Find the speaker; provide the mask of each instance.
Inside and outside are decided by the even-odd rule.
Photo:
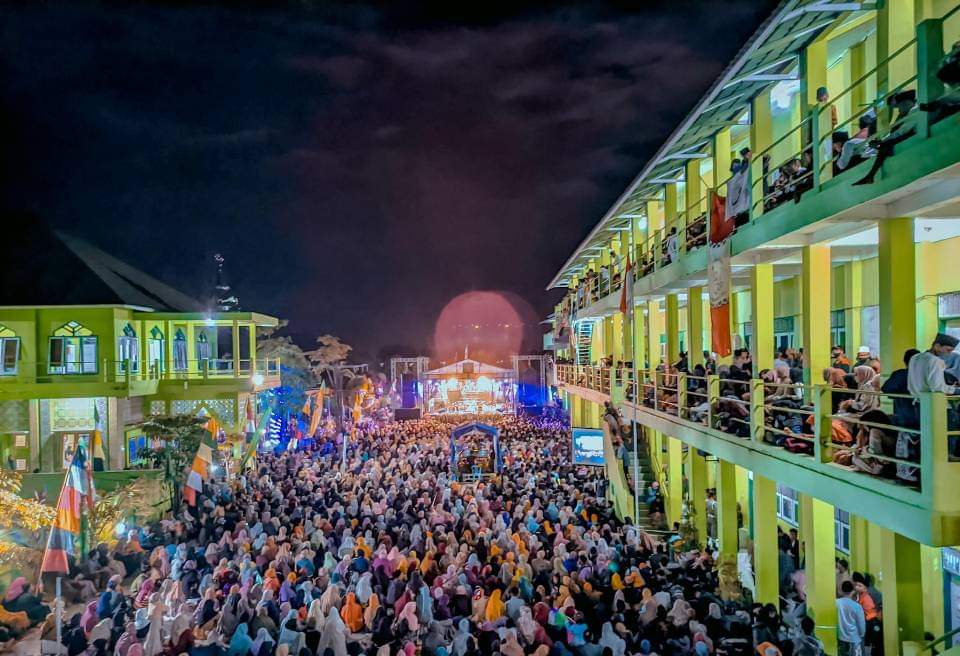
[[[421,410],[418,408],[398,408],[394,410],[395,420],[399,421],[406,420],[417,420],[421,418]]]

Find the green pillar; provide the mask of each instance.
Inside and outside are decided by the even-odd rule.
[[[777,534],[776,486],[774,481],[754,472],[753,479],[753,511],[754,541],[753,547],[754,557],[753,566],[756,585],[756,601],[763,604],[768,603],[778,605],[779,597],[779,568]]]
[[[648,339],[647,352],[649,367],[654,368],[660,364],[662,359],[660,341],[663,330],[663,318],[660,308],[660,301],[656,300],[647,301],[647,335]]]
[[[701,544],[707,544],[706,509],[707,467],[705,456],[699,453],[697,449],[690,446],[687,453],[690,502],[695,515],[695,527],[697,531],[698,539]]]
[[[665,332],[666,338],[667,362],[672,365],[676,363],[679,359],[679,334],[680,330],[679,323],[679,311],[678,294],[674,293],[668,293],[665,298],[665,321],[666,325]]]
[[[844,277],[844,324],[846,340],[845,351],[850,354],[861,345],[862,337],[861,325],[863,301],[863,287],[862,260],[853,260],[843,265]]]
[[[821,378],[822,370],[830,365],[830,314],[831,264],[830,247],[821,245],[802,247],[802,269],[801,282],[803,343],[805,363],[804,372],[804,382],[808,385],[819,382]]]
[[[694,364],[702,362],[704,323],[703,300],[703,287],[695,286],[688,289],[687,302],[687,324],[686,335],[688,358],[688,365],[692,374]]]
[[[880,339],[880,358],[884,369],[888,372],[900,367],[903,351],[917,346],[916,331],[916,286],[914,232],[914,220],[910,218],[898,218],[879,221],[878,269],[879,283],[878,287]]]
[[[717,504],[718,508],[717,525],[717,533],[720,543],[720,551],[722,556],[736,557],[739,549],[738,539],[737,502],[736,466],[732,463],[721,460],[717,462]]]
[[[811,496],[804,494],[801,498],[801,517],[804,548],[804,569],[806,576],[808,613],[814,620],[817,626],[817,635],[824,643],[826,653],[836,653],[836,629],[837,621],[835,600],[836,596],[834,515],[833,506]]]
[[[773,264],[756,264],[751,271],[751,320],[752,324],[751,351],[754,373],[764,369],[772,368],[774,356],[774,331]]]
[[[773,143],[773,129],[770,92],[769,88],[754,97],[751,108],[750,143],[755,156],[751,161],[751,219],[763,212],[763,205],[761,201],[763,193],[763,186],[762,157],[759,155]]]
[[[920,545],[916,542],[886,529],[881,528],[882,556],[882,574],[880,586],[883,597],[883,626],[885,653],[896,654],[904,641],[918,641],[923,639],[924,630],[923,619],[924,598],[922,588],[922,579]]]
[[[668,478],[667,503],[667,513],[669,523],[680,522],[682,513],[682,501],[683,477],[682,462],[683,458],[682,443],[679,439],[665,435],[663,437],[667,440],[668,454],[667,472]]]

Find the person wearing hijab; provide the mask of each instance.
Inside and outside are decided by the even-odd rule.
[[[347,627],[350,631],[355,633],[360,631],[364,628],[363,610],[353,591],[347,594],[343,606],[340,611],[341,617]]]
[[[339,613],[335,608],[331,608],[328,613],[323,629],[321,633],[321,638],[317,648],[317,653],[322,653],[328,649],[332,650],[334,656],[347,656],[346,637],[346,627]]]

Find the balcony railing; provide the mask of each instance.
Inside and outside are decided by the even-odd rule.
[[[0,385],[7,383],[48,384],[55,383],[125,383],[141,381],[215,379],[249,377],[259,374],[265,376],[278,376],[280,372],[279,358],[264,359],[215,359],[193,360],[181,363],[144,362],[129,360],[118,361],[105,359],[93,362],[17,362],[14,370],[0,376]]]
[[[960,397],[931,392],[915,396],[866,390],[835,390],[827,385],[778,384],[756,379],[734,379],[646,369],[637,371],[640,397],[637,406],[700,430],[709,430],[713,436],[739,444],[761,445],[773,454],[781,450],[813,468],[862,485],[869,479],[895,486],[906,495],[916,495],[917,502],[929,501],[935,490],[935,477],[960,475]],[[623,386],[624,399],[631,400],[634,383],[631,369],[624,369],[619,377],[608,369],[559,365],[559,382],[609,394],[611,380]],[[960,509],[959,500],[951,500],[951,504]]]

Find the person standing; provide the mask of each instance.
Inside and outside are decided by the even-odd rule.
[[[866,622],[863,608],[855,598],[856,594],[853,582],[848,580],[841,585],[841,595],[836,601],[838,620],[838,656],[862,656],[863,643],[866,632]]]

